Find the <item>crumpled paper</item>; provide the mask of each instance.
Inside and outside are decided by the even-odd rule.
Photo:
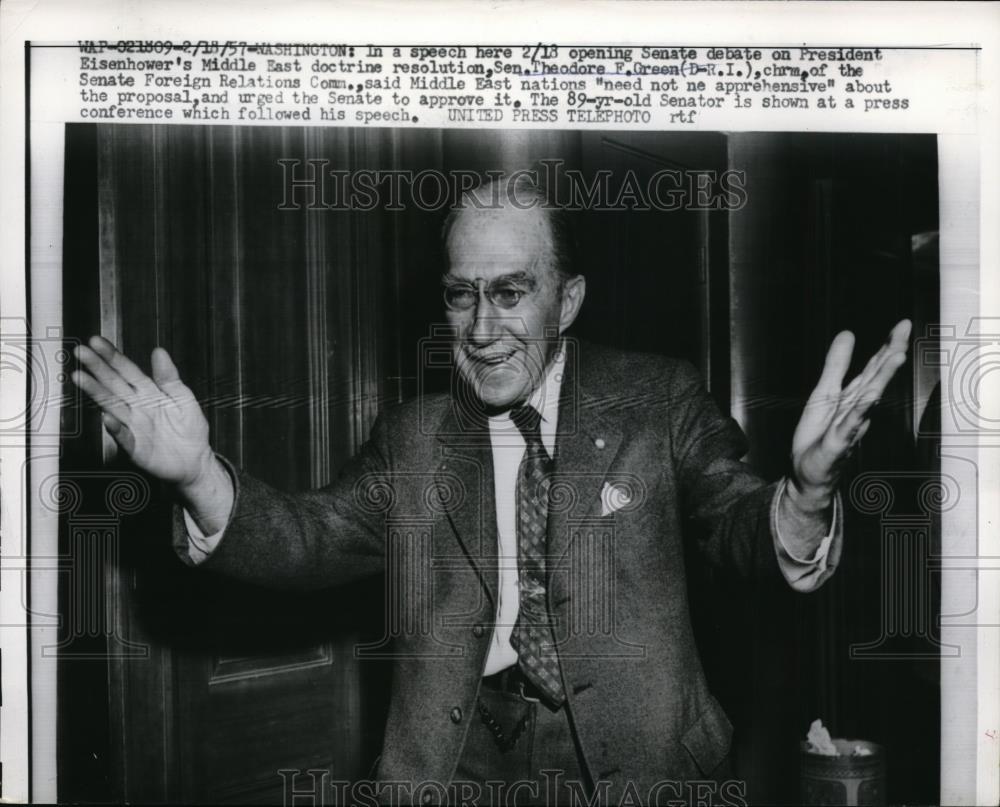
[[[839,756],[840,754],[827,728],[823,726],[821,719],[816,719],[811,724],[807,736],[807,750],[812,753],[828,756]],[[851,756],[867,756],[872,754],[872,750],[859,744],[855,744]]]
[[[808,751],[827,756],[838,756],[838,751],[832,740],[828,730],[823,725],[821,719],[816,719],[811,724],[807,735]]]

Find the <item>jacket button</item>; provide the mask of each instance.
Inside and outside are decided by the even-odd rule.
[[[457,724],[461,722],[463,715],[462,710],[458,707],[454,707],[450,713],[450,718],[453,723]]]
[[[482,624],[477,624],[473,626],[472,630],[473,636],[477,638],[481,638],[485,635],[485,630]]]

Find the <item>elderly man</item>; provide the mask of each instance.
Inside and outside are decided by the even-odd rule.
[[[393,643],[394,672],[388,723],[377,779],[389,783],[378,797],[435,803],[461,796],[499,803],[586,799],[645,802],[684,797],[684,783],[725,779],[731,724],[706,685],[692,635],[684,574],[684,543],[693,542],[704,560],[811,592],[833,573],[842,550],[837,469],[868,427],[867,413],[905,357],[910,325],[903,320],[857,378],[842,386],[854,344],[850,332],[837,335],[792,440],[793,476],[768,485],[740,461],[747,444],[737,425],[719,411],[687,362],[582,344],[565,335],[584,303],[586,283],[573,264],[572,242],[562,211],[550,208],[532,185],[501,179],[465,195],[445,225],[447,267],[442,280],[455,369],[453,392],[421,398],[381,413],[368,442],[335,483],[323,490],[286,495],[236,470],[210,449],[207,421],[164,349],[153,351],[151,379],[105,340],[95,337],[77,352],[83,368],[73,378],[100,406],[109,432],[137,466],[174,485],[178,500],[175,544],[185,562],[268,586],[326,587],[388,570],[405,614]],[[742,791],[721,788],[708,797],[738,803]],[[400,531],[400,518],[425,527]]]

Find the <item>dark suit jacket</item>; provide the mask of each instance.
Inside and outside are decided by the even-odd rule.
[[[740,462],[747,444],[736,423],[719,412],[693,367],[682,361],[570,343],[560,404],[549,524],[550,598],[566,692],[591,775],[611,782],[610,798],[616,801],[625,781],[632,780],[642,793],[657,780],[705,779],[727,755],[733,730],[721,707],[708,690],[692,634],[686,588],[684,541],[693,541],[704,561],[780,580],[770,527],[770,508],[775,490]],[[204,567],[271,587],[326,587],[371,574],[385,575],[391,643],[366,652],[393,654],[394,676],[379,780],[450,781],[471,722],[496,612],[497,541],[490,443],[484,423],[460,404],[461,395],[423,397],[386,411],[379,418],[366,445],[332,486],[306,494],[288,495],[238,472],[233,516],[219,545]],[[602,516],[602,492],[608,484],[621,508]]]

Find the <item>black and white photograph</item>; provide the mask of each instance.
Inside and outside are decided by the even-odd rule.
[[[996,474],[992,382],[1000,320],[980,296],[981,227],[980,160],[964,146],[978,139],[916,126],[715,128],[643,125],[642,93],[679,106],[667,83],[609,67],[607,113],[572,84],[590,62],[614,65],[620,48],[580,48],[571,73],[502,77],[500,47],[489,82],[498,112],[469,113],[444,78],[400,86],[449,90],[426,96],[455,126],[381,112],[281,122],[261,103],[251,119],[215,121],[151,119],[153,111],[209,86],[179,78],[139,120],[94,113],[138,63],[82,43],[28,47],[28,98],[49,50],[75,48],[83,113],[59,122],[30,102],[24,199],[25,316],[4,312],[4,373],[24,376],[23,399],[3,405],[31,426],[6,431],[4,472],[20,477],[19,536],[5,528],[2,588],[25,612],[2,621],[3,721],[19,669],[26,709],[0,746],[25,738],[27,777],[15,801],[59,803],[581,805],[865,805],[985,803],[998,771],[982,772],[997,739],[994,704],[983,699],[996,651],[996,596],[975,514],[993,512],[979,493]],[[346,76],[384,51],[360,42],[332,63]],[[796,58],[853,65],[883,57],[861,47]],[[429,74],[465,55],[436,46],[411,50]],[[389,78],[360,79],[348,90],[398,99]],[[773,78],[773,93],[798,93],[827,68],[803,68],[791,90]],[[279,62],[268,60],[266,93],[290,92]],[[733,62],[778,71],[783,49]],[[256,74],[235,56],[201,70]],[[547,109],[549,91],[586,112]],[[666,41],[641,53],[670,64]]]
[[[81,341],[76,382],[97,407],[82,406],[80,435],[65,445],[62,484],[81,471],[79,509],[66,514],[67,551],[88,551],[71,526],[89,499],[108,505],[108,485],[134,484],[116,536],[115,600],[93,610],[117,619],[61,646],[65,736],[66,775],[92,797],[106,798],[97,726],[119,741],[135,800],[242,800],[281,796],[279,771],[296,770],[295,789],[323,771],[331,783],[381,777],[441,798],[438,788],[506,783],[499,796],[535,803],[565,786],[618,803],[630,783],[646,804],[651,790],[686,799],[737,803],[797,802],[805,736],[814,717],[848,737],[863,801],[932,801],[937,785],[937,593],[927,564],[938,536],[925,488],[936,483],[933,389],[908,360],[910,330],[937,323],[937,167],[933,136],[691,134],[128,127],[81,124],[66,132],[66,334]],[[885,588],[910,563],[925,572],[904,595],[883,603]],[[114,646],[110,672],[73,656]],[[103,685],[123,712],[112,718],[105,700],[74,697]],[[98,590],[98,580],[67,579],[65,596]],[[808,789],[837,787],[819,761]],[[882,755],[916,734],[923,741],[900,758]],[[384,172],[386,181],[361,185],[357,171]],[[884,520],[903,517],[908,531],[889,534]],[[881,502],[888,477],[898,503]],[[149,712],[169,686],[170,704]]]

